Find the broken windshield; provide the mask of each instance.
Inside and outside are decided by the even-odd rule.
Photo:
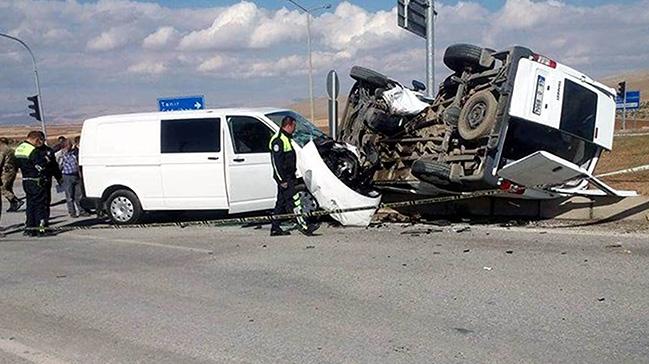
[[[304,147],[310,140],[326,136],[325,134],[303,116],[296,112],[287,109],[286,111],[282,111],[266,114],[266,116],[279,126],[281,126],[281,120],[286,116],[290,116],[295,119],[297,124],[296,129],[293,135],[293,139],[300,147]]]

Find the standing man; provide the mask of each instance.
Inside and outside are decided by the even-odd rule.
[[[41,148],[44,143],[44,139],[39,131],[31,131],[27,136],[26,140],[16,148],[15,154],[17,165],[22,174],[23,184],[23,188],[26,194],[27,205],[26,212],[26,218],[24,235],[29,236],[45,236],[46,212],[46,200],[47,196],[45,187],[46,181],[45,175],[48,162],[45,155],[45,151]]]
[[[281,130],[271,138],[269,144],[271,155],[271,160],[274,172],[273,176],[278,186],[277,198],[275,207],[273,213],[274,215],[293,212],[297,214],[302,212],[300,197],[295,189],[296,179],[296,154],[292,144],[292,135],[296,128],[296,120],[290,116],[285,116],[281,122]],[[318,228],[315,225],[309,226],[303,217],[297,217],[298,229],[305,235],[310,236]],[[277,220],[272,220],[270,236],[277,236],[290,235],[290,232],[282,230],[280,226],[281,221]]]
[[[13,191],[13,186],[16,178],[17,170],[16,162],[14,153],[16,152],[9,146],[9,140],[3,136],[0,140],[0,168],[2,187],[1,186],[2,195],[9,201],[10,205],[6,212],[16,212],[25,203],[16,197]]]
[[[52,179],[55,178],[58,184],[62,186],[62,174],[58,163],[57,163],[54,150],[45,143],[45,135],[42,131],[38,131],[40,137],[43,142],[39,148],[43,153],[46,160],[46,167],[44,171],[46,195],[45,220],[45,227],[49,226],[50,210],[52,195]],[[65,137],[59,137],[60,143],[64,143]]]
[[[63,183],[69,215],[74,218],[78,217],[83,213],[80,206],[79,202],[81,195],[77,192],[80,191],[79,185],[80,181],[78,158],[78,149],[74,148],[70,139],[65,139],[60,159],[60,163],[63,179]]]

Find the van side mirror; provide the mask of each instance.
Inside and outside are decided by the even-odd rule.
[[[412,80],[412,84],[414,92],[415,91],[425,91],[426,89],[426,88],[425,84],[420,81],[416,80]]]

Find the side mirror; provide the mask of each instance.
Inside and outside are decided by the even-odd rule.
[[[416,91],[425,91],[426,89],[426,88],[425,84],[420,81],[416,80],[413,80],[412,82],[413,90]]]

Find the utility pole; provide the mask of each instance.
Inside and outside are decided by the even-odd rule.
[[[306,14],[307,26],[307,37],[308,59],[308,65],[309,69],[308,76],[309,93],[310,105],[310,120],[315,123],[315,107],[314,102],[313,79],[312,47],[311,32],[311,20],[312,12],[317,11],[315,10],[330,9],[332,4],[327,4],[310,9],[305,8],[294,0],[287,0],[301,10]]]
[[[435,41],[434,37],[435,15],[435,0],[429,0],[427,9],[426,24],[426,65],[427,95],[432,98],[434,94],[435,77],[434,73],[435,51],[434,47]]]
[[[41,119],[41,123],[42,131],[47,139],[47,134],[45,125],[45,121],[43,109],[43,104],[41,95],[41,91],[38,72],[35,58],[33,53],[29,46],[23,41],[13,36],[4,33],[0,33],[0,36],[13,40],[19,43],[27,50],[31,57],[33,68],[35,84],[37,95],[37,97],[40,102],[38,103],[39,107],[39,111]]]

